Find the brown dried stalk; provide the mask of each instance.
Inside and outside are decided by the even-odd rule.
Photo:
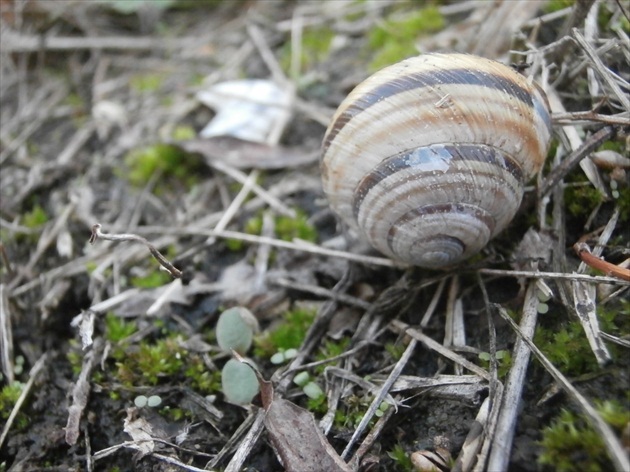
[[[603,272],[607,275],[614,276],[622,279],[623,280],[630,281],[630,269],[625,269],[611,263],[607,262],[592,254],[588,245],[582,242],[578,242],[574,244],[573,248],[584,263],[595,269]]]

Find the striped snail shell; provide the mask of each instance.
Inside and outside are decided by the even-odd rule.
[[[551,123],[547,100],[540,89],[512,69],[492,60],[465,54],[427,54],[408,59],[379,71],[357,86],[339,107],[328,128],[323,142],[321,166],[324,190],[334,211],[381,252],[394,259],[422,267],[437,268],[452,265],[477,253],[511,221],[520,205],[526,182],[540,170],[546,157],[551,135]]]

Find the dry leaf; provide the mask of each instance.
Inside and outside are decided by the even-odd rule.
[[[127,408],[127,416],[124,421],[124,432],[130,435],[135,442],[139,452],[139,458],[152,452],[156,446],[152,436],[153,430],[152,426],[144,418],[135,416],[137,412],[136,408]]]
[[[264,422],[277,454],[288,472],[350,472],[350,468],[340,457],[323,434],[311,413],[287,400],[275,398],[270,404]]]
[[[254,369],[260,385],[260,392],[262,404],[266,411],[264,422],[276,454],[287,472],[351,472],[350,466],[344,462],[327,440],[311,413],[287,400],[274,397],[273,385],[262,377],[256,367],[234,352],[237,359],[248,364]]]

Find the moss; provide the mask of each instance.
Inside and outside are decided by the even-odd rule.
[[[220,390],[221,386],[221,374],[219,370],[209,371],[200,356],[194,356],[189,356],[187,366],[184,372],[184,377],[190,380],[191,386],[197,393],[204,394],[214,393]]]
[[[160,287],[165,285],[170,282],[172,278],[167,272],[160,270],[150,271],[147,275],[140,277],[132,277],[130,282],[133,287],[147,289]]]
[[[630,187],[617,188],[618,196],[616,200],[619,207],[620,213],[620,223],[628,223],[630,220]]]
[[[177,422],[186,419],[192,419],[192,412],[188,410],[180,408],[175,408],[168,406],[160,409],[160,414],[164,417],[172,421]]]
[[[550,13],[564,9],[572,6],[575,4],[575,0],[549,0],[543,7],[544,13]]]
[[[71,344],[72,347],[65,356],[70,364],[72,371],[75,377],[79,375],[81,371],[82,367],[83,357],[81,353],[77,342]]]
[[[255,345],[254,356],[266,358],[281,350],[294,349],[299,348],[303,341],[308,330],[316,315],[316,311],[308,308],[297,308],[284,314],[282,323],[271,331],[264,333],[255,339]]]
[[[163,85],[164,78],[161,74],[151,73],[146,74],[142,74],[136,75],[131,78],[129,82],[131,88],[136,90],[136,91],[149,93],[152,92],[156,92]]]
[[[565,193],[566,207],[570,214],[576,217],[587,217],[590,213],[599,203],[603,202],[604,198],[602,194],[595,188],[590,185],[568,186]]]
[[[30,229],[36,229],[40,228],[49,221],[49,218],[45,211],[39,204],[35,204],[33,208],[28,212],[23,215],[22,220],[22,225]]]
[[[275,230],[279,238],[286,241],[291,241],[296,238],[312,242],[317,242],[317,231],[308,221],[307,215],[302,211],[297,209],[295,218],[284,216],[277,216]]]
[[[318,234],[316,229],[308,220],[308,216],[302,209],[295,209],[296,215],[294,218],[281,215],[276,216],[274,223],[276,236],[285,241],[291,241],[296,238],[311,242],[317,242],[318,238]],[[244,224],[243,231],[247,234],[256,235],[258,236],[262,234],[263,218],[262,211],[248,219]],[[225,241],[229,250],[236,251],[240,251],[244,246],[244,242],[239,240],[229,239]]]
[[[571,376],[577,376],[597,370],[597,363],[580,321],[572,321],[561,325],[548,328],[538,327],[534,338],[535,344],[539,347],[552,363],[566,375]],[[598,306],[598,317],[601,330],[615,335],[619,330],[617,323],[624,317],[618,317],[619,312],[614,309],[604,309]],[[615,345],[609,343],[608,347],[613,358],[618,350]]]
[[[496,357],[498,366],[497,370],[497,374],[499,378],[505,378],[510,370],[512,363],[511,353],[506,350],[500,350],[496,352]],[[489,369],[490,363],[490,354],[486,352],[482,352],[478,356],[481,362],[480,363],[483,368]]]
[[[300,209],[296,209],[296,217],[292,218],[287,216],[280,215],[275,218],[275,231],[279,239],[290,241],[297,238],[312,242],[317,242],[317,231],[308,221],[308,215]],[[247,220],[244,226],[244,230],[247,234],[260,235],[262,231],[263,221],[262,213]]]
[[[128,387],[143,385],[156,385],[164,381],[173,382],[186,385],[201,394],[208,394],[220,391],[220,372],[209,370],[199,354],[190,352],[180,347],[180,339],[175,335],[165,330],[165,337],[157,340],[144,339],[137,345],[131,345],[124,343],[120,343],[136,330],[135,323],[123,321],[114,316],[107,316],[106,321],[108,328],[107,336],[109,340],[118,339],[118,343],[112,350],[112,357],[116,362],[115,380]]]
[[[307,409],[315,414],[322,415],[326,413],[328,409],[327,404],[327,398],[324,394],[323,396],[316,398],[308,398],[307,403]]]
[[[190,187],[198,180],[197,174],[202,166],[201,160],[196,156],[187,153],[178,147],[166,144],[157,144],[129,151],[124,160],[126,167],[125,171],[120,171],[118,175],[137,187],[144,187],[156,172],[160,172],[163,179],[173,178],[182,181]]]
[[[196,134],[195,130],[192,126],[182,125],[178,125],[173,129],[172,134],[172,139],[177,140],[186,140],[195,138]]]
[[[350,337],[345,337],[337,341],[330,340],[326,340],[323,345],[319,349],[319,351],[316,355],[316,360],[321,361],[336,357],[344,353],[349,345],[350,341]],[[316,373],[322,373],[327,365],[320,365],[315,368]]]
[[[319,27],[317,28],[307,28],[303,31],[301,47],[301,54],[299,60],[299,71],[311,70],[319,63],[325,60],[329,54],[332,41],[335,35],[331,28],[325,27]],[[291,67],[292,63],[292,49],[293,43],[287,42],[282,49],[280,53],[280,63],[282,67],[288,74],[292,73]]]
[[[406,472],[410,472],[414,470],[410,457],[404,449],[400,444],[396,444],[392,450],[387,453],[390,458],[395,462],[395,466],[397,471]]]
[[[389,342],[384,345],[385,350],[387,351],[392,358],[393,361],[397,361],[401,358],[403,354],[406,349],[406,346],[400,343],[393,343]]]
[[[575,321],[567,324],[563,327],[558,329],[550,329],[538,328],[535,335],[534,342],[540,348],[550,361],[566,375],[574,376],[589,372],[597,367],[596,361],[590,349],[587,339],[579,322]]]
[[[364,394],[366,395],[351,395],[343,399],[343,402],[335,413],[334,422],[335,427],[341,430],[354,429],[359,425],[370,405],[373,399],[371,395]],[[377,417],[373,416],[368,425],[372,425],[377,421]]]
[[[4,421],[8,419],[24,388],[24,384],[17,381],[5,386],[0,391],[0,418]],[[23,411],[19,411],[15,419],[12,428],[15,431],[20,431],[27,427],[29,423],[29,418]]]
[[[119,349],[112,352],[117,362],[119,380],[129,386],[140,384],[156,385],[161,378],[171,377],[183,371],[185,352],[178,344],[174,337],[160,339],[153,343],[146,341],[141,342],[135,351],[130,349]]]
[[[561,472],[581,471],[600,472],[614,469],[609,460],[601,437],[590,425],[584,417],[567,410],[563,410],[550,426],[543,430],[543,437],[540,444],[544,449],[539,458],[539,464],[552,466],[554,470]],[[607,401],[603,402],[596,402],[596,408],[606,422],[619,434],[630,420],[630,410],[616,402]]]
[[[113,343],[118,343],[137,331],[137,326],[135,321],[126,322],[123,318],[116,316],[112,313],[108,313],[105,318],[106,330],[106,338]]]
[[[411,56],[419,54],[414,44],[420,35],[437,32],[444,27],[444,19],[436,6],[429,6],[407,14],[401,19],[390,18],[372,30],[368,38],[370,49],[375,52],[374,57],[370,65],[370,70],[377,70]]]

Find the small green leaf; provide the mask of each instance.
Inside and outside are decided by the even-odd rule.
[[[160,396],[156,395],[151,395],[153,396],[148,397],[147,402],[147,406],[151,407],[155,407],[159,406],[162,402],[162,400]]]
[[[251,325],[251,319],[255,320],[253,314],[243,307],[234,307],[223,312],[219,318],[217,323],[216,334],[218,344],[224,351],[234,350],[242,354],[246,353],[250,347],[253,339],[253,329]]]
[[[222,390],[228,402],[241,405],[249,404],[258,392],[259,388],[258,381],[254,372],[247,364],[240,362],[234,359],[230,359],[225,365],[222,371]]]
[[[297,385],[301,387],[303,387],[309,382],[310,378],[308,372],[304,371],[299,373],[294,377],[293,382]]]
[[[271,356],[270,361],[271,363],[275,365],[282,364],[285,360],[285,356],[283,352],[278,352]]]
[[[134,399],[134,403],[136,407],[141,408],[145,407],[147,404],[148,400],[146,396],[144,395],[139,395]]]
[[[320,386],[314,382],[308,382],[303,388],[304,393],[310,398],[313,399],[317,399],[323,396],[325,394],[324,393]]]

